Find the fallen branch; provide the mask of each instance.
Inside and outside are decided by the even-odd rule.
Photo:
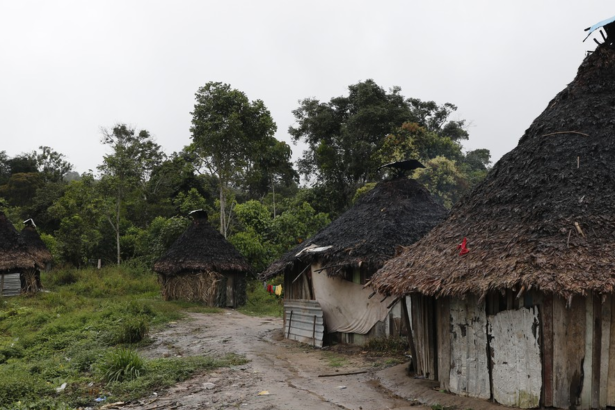
[[[333,377],[340,376],[351,375],[367,373],[367,370],[363,370],[363,371],[350,372],[344,373],[328,374],[322,375],[318,375],[318,377]]]
[[[565,134],[575,134],[584,136],[589,137],[589,135],[587,134],[575,131],[562,131],[560,132],[556,132],[542,135],[542,137],[550,136],[554,135]]]

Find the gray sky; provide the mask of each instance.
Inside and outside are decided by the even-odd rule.
[[[79,173],[97,167],[105,150],[100,141],[100,128],[122,123],[150,131],[168,155],[190,143],[189,131],[195,91],[209,81],[222,81],[246,93],[248,98],[264,100],[278,126],[277,139],[291,142],[287,132],[300,99],[314,97],[324,101],[347,93],[348,85],[371,78],[386,89],[400,85],[403,96],[456,104],[458,108],[452,119],[465,119],[470,123],[468,149],[489,148],[495,161],[516,146],[524,131],[559,91],[572,81],[586,51],[596,47],[591,38],[582,44],[586,27],[615,15],[612,2],[593,0],[524,0],[318,1],[247,1],[54,1],[0,0],[0,149],[12,156],[47,145],[66,155]],[[292,145],[294,159],[300,156],[302,147]]]

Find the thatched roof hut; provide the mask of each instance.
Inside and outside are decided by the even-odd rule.
[[[155,262],[153,270],[160,274],[165,299],[185,299],[205,302],[213,306],[230,306],[235,307],[245,302],[246,274],[251,270],[248,263],[234,246],[230,243],[216,230],[208,223],[206,212],[200,210],[191,212],[193,222],[162,257]]]
[[[584,60],[575,79],[549,103],[546,109],[525,132],[517,147],[502,158],[479,185],[453,208],[449,218],[416,243],[406,248],[400,256],[388,261],[372,280],[372,284],[381,294],[400,295],[416,292],[436,296],[459,296],[470,293],[483,297],[491,290],[517,289],[534,289],[568,298],[575,294],[608,294],[615,291],[615,97],[615,50],[602,45]],[[460,257],[457,247],[466,238],[470,252]]]
[[[222,272],[227,271],[250,272],[250,266],[236,248],[223,237],[207,220],[207,215],[203,210],[191,213],[193,222],[161,258],[154,263],[154,270],[159,273],[172,276],[185,271],[209,271]]]
[[[53,258],[46,246],[37,232],[36,227],[32,219],[29,219],[24,222],[25,226],[19,234],[19,242],[22,247],[24,247],[29,256],[31,257],[37,269],[42,270],[46,269],[47,265],[52,262]]]
[[[27,254],[25,247],[20,245],[19,234],[10,221],[9,221],[4,213],[0,211],[0,272],[14,272],[26,269],[33,268],[35,264],[33,259]]]
[[[259,276],[265,279],[287,272],[292,272],[299,265],[308,265],[317,259],[326,270],[329,276],[342,276],[348,268],[358,268],[371,274],[381,267],[385,261],[393,257],[397,246],[412,244],[422,237],[447,215],[446,209],[434,201],[427,189],[414,180],[405,177],[378,183],[374,188],[358,200],[354,206],[318,233],[285,254]],[[315,247],[327,248],[315,253],[308,250]]]

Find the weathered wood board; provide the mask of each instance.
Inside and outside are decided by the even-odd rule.
[[[553,296],[550,294],[544,296],[541,313],[542,335],[543,376],[543,403],[545,407],[553,407]]]
[[[464,301],[454,297],[450,301],[451,333],[451,358],[450,381],[450,391],[457,394],[473,397],[490,399],[490,385],[487,352],[487,340],[485,302],[478,304],[476,296],[468,296]]]
[[[566,301],[560,297],[553,297],[553,385],[554,389],[553,396],[553,407],[560,408],[568,408],[580,406],[583,378],[583,364],[585,357],[586,304],[586,297],[573,297],[570,308],[566,308]]]
[[[540,351],[540,330],[539,313],[537,307],[506,310],[488,318],[491,351],[493,355],[492,370],[493,398],[499,403],[508,406],[523,408],[534,408],[539,407],[542,387],[542,367]]]
[[[411,297],[411,310],[412,326],[416,352],[416,373],[430,379],[437,380],[436,347],[436,342],[435,337],[436,331],[434,322],[435,318],[435,305],[434,298],[414,293]]]
[[[14,296],[19,295],[21,291],[20,273],[10,273],[8,274],[0,274],[0,296]]]
[[[608,296],[602,304],[602,320],[601,324],[602,330],[600,345],[601,345],[600,374],[599,401],[599,408],[606,408],[607,403],[608,376],[610,357],[609,345],[610,343],[610,329],[612,317],[611,310],[611,296]]]
[[[446,390],[450,390],[450,378],[451,356],[451,326],[449,298],[447,297],[437,299],[436,304],[436,318],[437,334],[436,338],[438,347],[438,379],[440,382],[440,388]]]
[[[611,320],[610,325],[610,335],[614,335],[610,338],[608,350],[608,364],[607,393],[607,398],[606,402],[607,406],[615,406],[615,320]],[[615,297],[610,297],[611,307],[611,315],[614,316],[613,313],[615,313]]]

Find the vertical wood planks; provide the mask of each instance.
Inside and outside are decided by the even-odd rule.
[[[607,402],[608,377],[610,357],[609,347],[610,343],[610,329],[612,317],[611,303],[611,296],[607,296],[605,300],[601,305],[602,311],[602,318],[601,325],[602,329],[601,348],[600,373],[599,402],[599,408],[606,408]]]
[[[451,332],[451,354],[450,387],[451,392],[472,397],[489,399],[491,395],[488,365],[485,302],[479,304],[476,297],[468,295],[464,301],[457,298],[451,298],[450,302]]]
[[[609,341],[608,354],[608,366],[607,389],[607,406],[615,406],[615,337],[611,337]],[[615,297],[610,297],[611,307],[611,316],[615,316],[613,314],[615,311]],[[615,335],[615,320],[612,320],[610,324],[610,335]]]
[[[579,405],[582,388],[583,370],[582,366],[585,354],[585,344],[586,298],[580,297],[573,297],[571,307],[567,308],[565,300],[560,297],[553,297],[553,371],[554,383],[553,406],[557,408],[568,408]]]
[[[587,333],[591,333],[592,338],[592,354],[591,358],[592,364],[592,372],[590,376],[591,378],[591,408],[599,408],[600,394],[600,381],[601,359],[602,327],[602,311],[600,298],[596,294],[592,297],[588,297],[588,301],[593,304],[593,317],[591,323],[591,332],[589,328]]]
[[[539,407],[542,387],[542,367],[540,351],[540,327],[538,307],[532,307],[515,310],[506,310],[488,317],[490,342],[492,352],[492,375],[493,397],[498,403],[508,406],[523,408],[534,408]]]
[[[553,296],[550,294],[544,296],[542,308],[542,333],[543,337],[542,341],[543,361],[543,403],[545,407],[553,407]]]
[[[436,338],[438,346],[438,379],[440,382],[441,389],[448,390],[450,389],[450,375],[451,363],[450,340],[451,336],[450,327],[450,318],[449,297],[445,297],[437,299],[437,311],[436,316],[437,334]]]
[[[416,294],[411,296],[411,307],[412,323],[417,360],[416,372],[432,380],[436,380],[437,376],[437,370],[436,357],[437,357],[435,336],[436,332],[434,321],[435,319],[435,309],[434,298]]]
[[[592,391],[591,387],[592,383],[592,373],[593,365],[592,361],[593,353],[593,308],[594,306],[591,292],[588,297],[582,298],[585,303],[585,331],[584,335],[585,341],[585,348],[583,366],[583,380],[581,396],[580,408],[587,409],[591,407],[592,403],[591,399],[592,395]]]

